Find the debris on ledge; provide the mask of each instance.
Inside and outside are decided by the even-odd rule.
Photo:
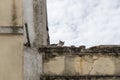
[[[86,54],[92,54],[90,53],[95,54],[107,54],[105,53],[112,55],[120,55],[120,45],[98,45],[100,46],[95,46],[88,48],[84,47],[86,46],[81,46],[77,47],[73,46],[68,47],[66,46],[61,47],[57,46],[56,47],[48,46],[40,47],[39,50],[40,54],[41,52],[45,52],[47,55],[47,53],[52,54],[52,53],[65,54],[65,53],[68,54],[80,54],[78,55],[83,54],[81,55]]]

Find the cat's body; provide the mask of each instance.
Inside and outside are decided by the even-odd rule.
[[[57,44],[50,44],[50,46],[63,46],[65,42],[60,40],[59,41]]]

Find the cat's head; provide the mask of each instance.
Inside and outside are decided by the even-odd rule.
[[[60,40],[59,41],[59,45],[62,46],[63,46],[65,42]]]

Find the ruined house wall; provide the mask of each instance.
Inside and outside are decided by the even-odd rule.
[[[48,39],[49,41],[48,32],[47,17],[46,2],[46,0],[33,0],[33,20],[34,24],[35,38],[34,45],[38,47],[42,46],[43,45],[48,45],[49,44]]]
[[[110,78],[112,77],[108,77],[108,80],[116,80],[120,79],[120,77],[118,78],[114,78],[115,75],[120,76],[120,47],[105,47],[97,46],[99,47],[94,47],[89,49],[85,49],[80,47],[48,47],[40,48],[39,51],[41,52],[45,52],[45,54],[43,54],[43,76],[50,76],[54,77],[59,76],[57,77],[64,76],[102,76],[100,75],[105,76],[107,75],[112,76],[114,77]],[[93,79],[96,80],[106,80],[106,78],[99,77],[98,79]],[[85,80],[87,79],[82,79]],[[101,78],[103,79],[100,79]],[[112,79],[113,78],[115,79]]]
[[[120,64],[120,57],[117,57],[105,55],[92,55],[94,56],[86,55],[81,57],[76,55],[77,56],[73,55],[67,55],[65,56],[58,56],[54,58],[53,58],[49,61],[47,63],[47,60],[44,64],[44,74],[49,75],[70,75],[68,76],[73,75],[73,76],[78,75],[117,75],[119,74],[120,76],[120,68],[119,70]]]
[[[46,0],[32,0],[26,1],[28,0],[23,0],[24,4],[24,23],[27,23],[28,25],[29,34],[30,40],[32,47],[39,47],[43,45],[48,45],[49,43],[48,27],[47,20],[47,13],[46,4]]]
[[[36,49],[34,48],[25,48],[24,53],[24,80],[40,80],[40,75],[42,72],[42,64],[41,66],[42,62],[42,55],[38,53]]]
[[[48,40],[49,41],[48,29],[47,24],[47,19],[46,4],[46,0],[23,0],[24,4],[24,22],[28,24],[29,35],[30,39],[31,47],[25,47],[24,50],[24,79],[27,80],[40,80],[40,76],[42,72],[42,54],[39,54],[38,49],[39,47],[44,45],[48,45],[49,44]]]

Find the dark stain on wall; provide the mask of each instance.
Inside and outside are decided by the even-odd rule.
[[[41,0],[33,0],[33,18],[34,22],[33,20],[34,24],[34,30],[36,37],[35,35],[35,39],[33,45],[37,47],[38,46],[43,45],[44,40],[43,39],[43,26],[42,13],[42,4],[41,6],[42,2]]]
[[[17,13],[16,4],[16,0],[13,0],[12,9],[12,25],[13,29],[12,27],[13,32],[17,32],[17,28],[15,28],[17,25],[18,24],[17,19]]]

